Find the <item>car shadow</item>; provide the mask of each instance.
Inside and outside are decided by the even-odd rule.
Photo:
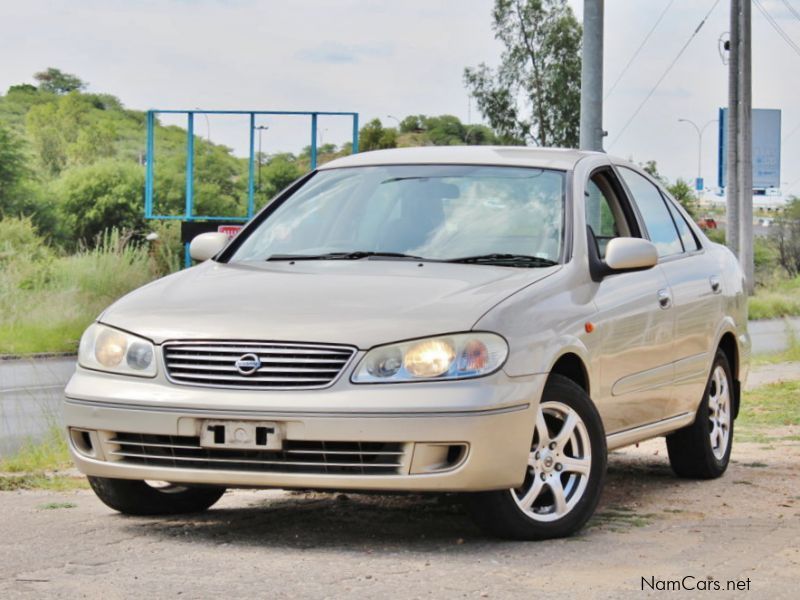
[[[484,545],[514,544],[487,537],[473,524],[459,494],[388,494],[343,492],[327,493],[297,491],[266,495],[262,500],[256,495],[248,496],[249,504],[233,508],[219,507],[197,515],[150,519],[116,516],[129,522],[124,526],[133,534],[220,545],[284,547],[288,549],[333,548],[338,550],[391,552],[411,549],[435,551],[455,547],[464,552],[480,551]],[[664,457],[643,457],[612,453],[609,463],[607,483],[596,514],[578,536],[583,539],[601,535],[608,530],[618,531],[620,523],[629,523],[638,509],[630,507],[642,507],[666,485],[687,485],[673,476]],[[622,514],[622,520],[607,517]],[[563,543],[570,540],[556,540],[548,543]]]

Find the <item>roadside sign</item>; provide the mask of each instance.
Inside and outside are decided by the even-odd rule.
[[[704,187],[704,179],[701,177],[697,177],[695,183],[695,190],[698,191],[703,191]]]
[[[780,187],[781,131],[781,109],[752,109],[752,154],[753,190],[761,190]],[[719,113],[718,184],[721,189],[727,186],[727,108],[721,108]]]

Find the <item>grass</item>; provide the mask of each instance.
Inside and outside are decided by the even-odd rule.
[[[104,308],[126,293],[154,279],[158,275],[155,261],[146,248],[133,245],[123,236],[113,232],[103,238],[96,248],[83,250],[73,255],[59,257],[47,252],[31,256],[30,250],[0,256],[0,354],[27,354],[43,352],[75,352],[83,331]]]
[[[64,435],[60,427],[54,424],[50,428],[45,439],[39,442],[28,441],[21,449],[11,456],[0,459],[0,491],[11,491],[23,489],[40,489],[54,491],[66,491],[89,487],[85,478],[68,475],[58,472],[70,467],[71,463]]]
[[[29,490],[40,490],[60,492],[81,489],[89,489],[88,481],[83,477],[76,477],[64,475],[51,475],[39,474],[37,475],[0,475],[0,492],[6,491]]]
[[[800,382],[795,381],[767,385],[745,393],[737,423],[746,426],[777,427],[793,425],[800,425]]]
[[[800,276],[792,279],[779,279],[767,286],[757,289],[755,295],[749,299],[748,308],[750,319],[767,319],[791,316],[800,316]]]
[[[22,473],[26,474],[39,473],[67,468],[71,463],[65,437],[59,426],[52,425],[43,441],[37,442],[28,441],[14,454],[8,457],[0,459],[0,473]]]
[[[760,443],[769,443],[777,440],[784,441],[800,441],[800,431],[776,433],[774,430],[800,426],[800,382],[796,381],[771,384],[745,392],[736,426],[736,440]]]
[[[37,508],[44,510],[64,509],[73,508],[77,507],[77,504],[70,502],[49,502],[47,503],[40,504]]]
[[[602,527],[614,532],[618,532],[633,527],[643,527],[649,524],[656,515],[650,513],[644,514],[636,513],[633,509],[622,506],[611,506],[606,509],[596,512],[588,523],[587,528]]]

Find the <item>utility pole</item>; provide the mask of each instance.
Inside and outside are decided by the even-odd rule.
[[[602,143],[605,133],[602,125],[603,91],[603,32],[604,0],[584,0],[582,49],[580,124],[580,148],[584,150],[603,151]]]
[[[753,208],[752,151],[752,97],[751,74],[751,0],[740,0],[739,29],[739,132],[737,140],[739,165],[738,169],[739,217],[740,226],[739,235],[739,261],[744,271],[747,290],[751,296],[754,292]]]
[[[730,31],[728,69],[727,143],[726,156],[727,169],[726,174],[726,244],[735,255],[739,257],[739,213],[738,174],[739,162],[738,158],[739,108],[739,16],[741,0],[731,0],[730,9]]]
[[[736,254],[744,272],[747,292],[752,295],[754,288],[753,226],[752,137],[751,36],[751,0],[731,0],[729,64],[729,93],[727,135],[727,210],[726,239],[728,247]]]

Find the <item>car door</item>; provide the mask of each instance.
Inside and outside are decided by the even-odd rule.
[[[669,410],[672,415],[694,411],[704,391],[721,309],[722,285],[719,268],[702,246],[683,213],[672,200],[642,174],[622,165],[619,170],[625,182],[631,190],[648,228],[648,221],[660,231],[655,235],[668,244],[669,252],[659,258],[659,268],[663,271],[669,285],[674,316],[674,342],[672,352],[674,368],[674,394]],[[680,246],[675,243],[676,235]]]
[[[659,295],[667,294],[668,284],[663,273],[657,268],[608,275],[595,284],[593,299],[597,309],[591,341],[594,367],[599,374],[599,383],[591,392],[601,414],[608,435],[660,420],[672,396],[672,378],[671,352],[673,332],[672,311],[659,305]],[[609,239],[621,236],[641,237],[641,228],[624,189],[612,168],[608,167],[594,171],[585,185],[585,212],[590,245],[594,244],[601,259]]]

